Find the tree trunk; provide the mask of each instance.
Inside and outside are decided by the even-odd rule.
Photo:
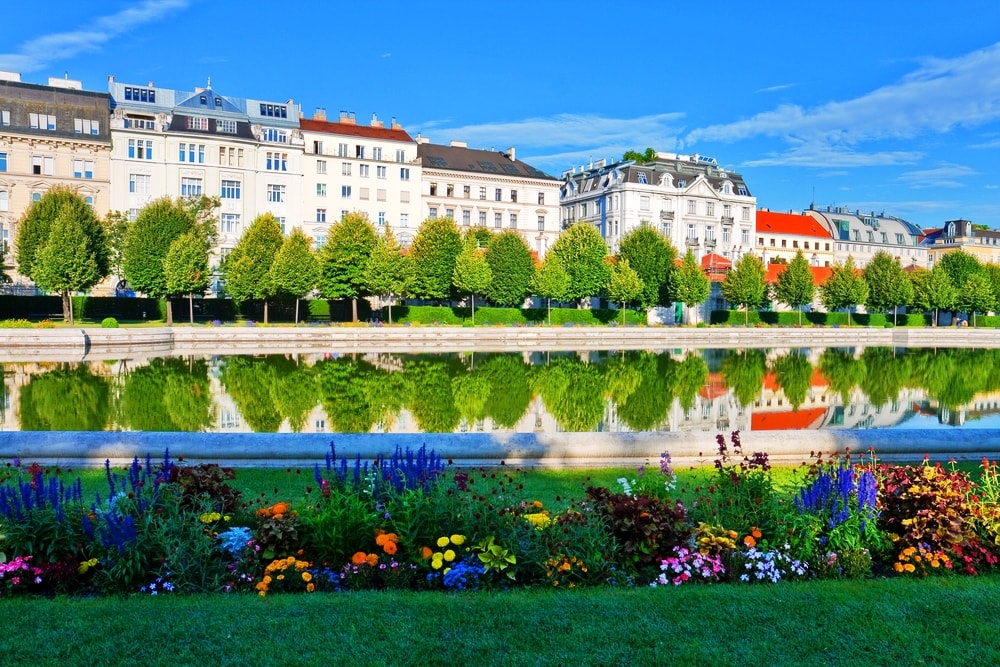
[[[472,317],[472,324],[475,325],[475,299],[474,294],[470,294],[471,301]]]
[[[551,298],[547,298],[547,312],[548,324],[551,328]]]
[[[165,297],[166,307],[166,321],[165,325],[169,327],[172,326],[173,322],[172,304],[169,296]]]
[[[388,324],[391,325],[392,323],[392,311],[393,295],[390,293],[388,301]]]
[[[264,323],[265,325],[268,324],[268,301],[265,299],[263,303],[263,307]]]
[[[297,296],[296,298],[295,305],[295,310],[294,323],[297,325],[299,317],[299,306],[300,300]]]
[[[624,327],[625,323],[625,314],[626,316],[625,307],[626,307],[624,302],[622,302],[622,324]]]
[[[358,322],[357,297],[352,298],[352,322],[356,323]]]
[[[72,325],[74,322],[73,318],[72,301],[71,296],[69,292],[63,292],[61,295],[63,315],[64,320],[68,322]]]
[[[193,312],[193,293],[189,293],[189,323],[193,325],[194,321]]]

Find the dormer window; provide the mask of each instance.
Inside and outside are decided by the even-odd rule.
[[[201,95],[200,97],[200,101],[201,105],[207,105],[207,98],[205,95]]]
[[[216,107],[221,107],[222,105],[222,101],[220,97],[215,97],[214,101]]]
[[[647,184],[647,177],[645,173],[640,171],[637,175],[639,185],[640,184]]]

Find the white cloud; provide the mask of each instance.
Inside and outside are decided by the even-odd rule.
[[[899,180],[915,189],[928,188],[952,188],[965,187],[967,179],[977,173],[974,169],[963,165],[948,164],[937,168],[905,172],[899,176]]]
[[[796,84],[781,84],[777,85],[761,88],[755,91],[755,93],[765,93],[776,92],[794,87]]]
[[[688,142],[711,141],[733,142],[760,136],[849,144],[885,139],[908,139],[923,133],[945,133],[957,127],[973,127],[1000,119],[1000,77],[995,75],[1000,68],[1000,43],[953,59],[927,59],[920,68],[893,84],[882,87],[855,99],[806,108],[796,105],[784,105],[737,122],[714,125],[693,130],[685,137]]]
[[[793,148],[781,153],[774,152],[757,159],[742,162],[741,167],[772,167],[781,166],[827,168],[848,168],[914,164],[920,161],[924,154],[916,151],[859,151],[850,146],[827,144],[817,141],[803,142],[793,141]]]
[[[55,62],[99,51],[104,44],[142,24],[157,20],[173,10],[185,8],[190,0],[146,0],[134,6],[111,15],[95,17],[85,29],[44,35],[21,43],[15,53],[0,54],[0,68],[23,73],[42,69]]]

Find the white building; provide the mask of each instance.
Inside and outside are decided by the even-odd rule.
[[[882,250],[898,260],[903,267],[911,266],[928,267],[928,249],[922,242],[924,233],[920,226],[884,213],[866,212],[839,207],[828,207],[824,210],[812,206],[803,212],[826,226],[832,236],[835,261],[843,265],[850,256],[856,268],[864,268]]]
[[[111,98],[112,178],[112,210],[126,211],[133,220],[143,206],[160,197],[196,197],[204,195],[220,197],[218,252],[223,255],[234,247],[243,231],[256,216],[270,211],[288,232],[291,223],[302,220],[302,164],[303,142],[299,126],[300,106],[291,102],[272,102],[226,96],[209,86],[186,91],[115,82],[112,76],[108,81]]]
[[[561,231],[559,221],[559,181],[522,161],[517,160],[514,147],[503,151],[469,149],[465,142],[452,141],[448,146],[429,143],[429,139],[417,137],[418,152],[422,165],[422,208],[424,218],[452,217],[463,231],[473,226],[486,227],[493,231],[516,230],[539,258],[543,258]]]
[[[312,237],[317,248],[325,244],[330,227],[351,211],[363,214],[379,229],[391,228],[401,245],[408,246],[420,222],[420,188],[421,171],[415,142],[393,118],[388,128],[374,114],[369,125],[358,125],[352,112],[341,112],[338,123],[327,121],[325,110],[320,109],[309,119],[300,119],[300,126],[305,144],[304,186],[301,224],[306,234]]]
[[[588,167],[580,167],[564,172],[561,197],[563,228],[578,222],[586,222],[597,227],[612,253],[617,252],[620,241],[628,232],[644,223],[652,225],[668,238],[682,256],[690,247],[698,259],[712,252],[734,260],[753,248],[756,210],[756,201],[739,174],[720,168],[715,158],[660,152],[652,162],[638,163],[630,160],[609,164],[602,160]]]

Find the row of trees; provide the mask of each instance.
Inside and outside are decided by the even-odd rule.
[[[677,265],[677,253],[668,240],[648,225],[641,225],[622,238],[617,255],[612,257],[595,226],[579,223],[562,232],[540,266],[522,237],[514,231],[495,233],[478,226],[461,233],[452,218],[425,219],[406,253],[389,230],[381,235],[367,218],[352,212],[331,228],[327,243],[317,252],[299,227],[286,236],[271,213],[256,217],[218,268],[228,296],[236,302],[262,301],[267,322],[269,300],[296,299],[296,321],[299,300],[315,291],[325,299],[351,299],[357,321],[357,299],[374,296],[415,298],[440,302],[469,296],[474,314],[477,295],[498,306],[520,306],[529,295],[551,301],[581,303],[595,296],[606,296],[625,307],[633,304],[643,309],[680,302],[691,308],[703,303],[710,293],[710,282],[690,249]],[[20,223],[16,252],[20,272],[46,290],[62,295],[64,317],[73,320],[71,293],[88,290],[110,275],[124,276],[133,289],[154,298],[201,294],[213,278],[208,254],[216,242],[218,199],[158,199],[142,209],[133,223],[117,212],[100,221],[80,195],[68,188],[53,188],[26,211]],[[813,302],[818,288],[821,303],[830,311],[864,305],[871,312],[886,312],[903,306],[925,311],[963,311],[974,315],[1000,309],[1000,266],[980,264],[974,256],[963,252],[948,253],[933,269],[903,270],[898,260],[880,252],[863,271],[857,271],[850,258],[817,288],[806,260],[800,251],[772,287],[766,282],[766,267],[751,253],[741,257],[720,285],[724,299],[748,312],[774,299],[800,311]],[[167,299],[167,324],[174,319]]]

